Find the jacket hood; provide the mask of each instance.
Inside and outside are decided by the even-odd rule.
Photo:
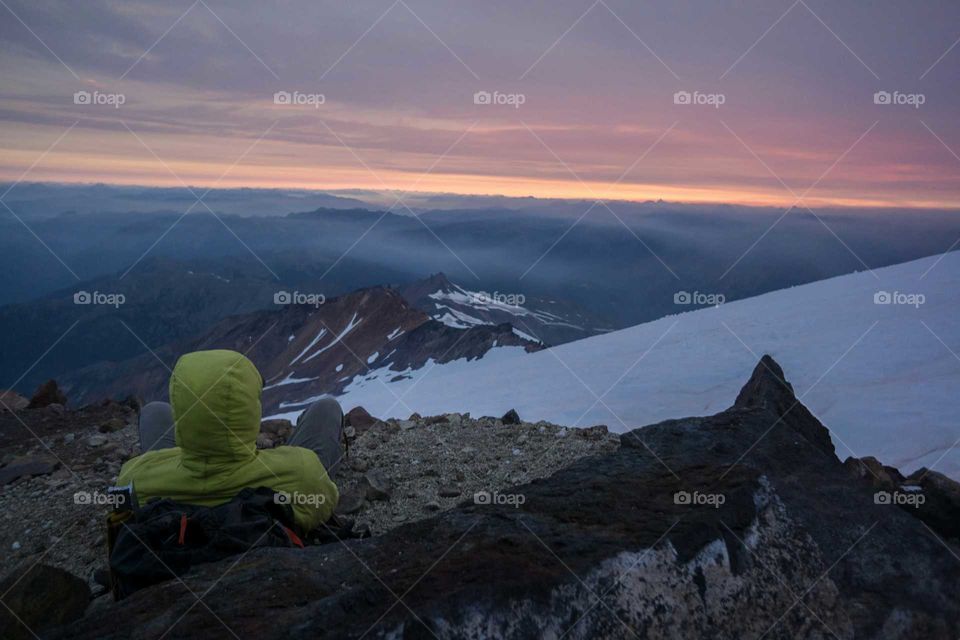
[[[240,353],[228,350],[195,351],[185,355],[178,360],[170,380],[169,392],[175,423],[176,443],[186,457],[206,458],[215,461],[247,461],[256,454],[256,439],[260,428],[262,379],[254,364]]]

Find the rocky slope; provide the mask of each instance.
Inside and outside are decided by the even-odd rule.
[[[510,324],[523,333],[547,345],[558,345],[612,330],[609,325],[570,303],[536,296],[495,291],[472,291],[453,283],[441,272],[427,278],[399,288],[399,292],[414,306],[442,323],[459,328],[466,328],[482,324],[496,325],[506,323]]]
[[[336,638],[352,637],[791,638],[955,638],[960,631],[960,559],[956,540],[942,524],[956,521],[956,494],[928,483],[919,491],[939,505],[939,523],[902,500],[878,500],[877,482],[888,482],[893,491],[917,496],[916,490],[871,461],[839,461],[826,429],[797,399],[776,363],[765,357],[730,408],[711,417],[671,420],[622,434],[618,449],[584,458],[546,478],[500,489],[492,500],[466,500],[439,515],[398,526],[377,536],[296,550],[267,549],[196,569],[184,582],[174,581],[142,591],[123,602],[92,608],[83,619],[50,635],[59,638],[193,637]]]
[[[101,363],[64,376],[63,385],[70,397],[83,401],[132,394],[152,400],[165,398],[169,373],[181,353],[204,349],[225,348],[242,352],[255,363],[266,381],[263,400],[265,415],[302,409],[304,400],[324,394],[339,392],[356,376],[387,365],[398,374],[423,367],[430,360],[441,363],[464,358],[478,358],[494,347],[519,346],[534,350],[540,345],[515,333],[509,324],[482,325],[461,329],[445,326],[409,304],[394,288],[374,287],[335,298],[310,300],[293,297],[297,292],[286,292],[290,297],[282,307],[226,318],[198,337],[165,345],[135,358],[118,363]]]

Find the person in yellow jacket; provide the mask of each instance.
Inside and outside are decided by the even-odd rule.
[[[143,407],[140,420],[141,455],[123,464],[118,480],[119,485],[132,484],[140,505],[153,498],[166,498],[189,504],[213,506],[227,502],[245,488],[268,487],[290,499],[297,528],[304,534],[330,519],[340,495],[331,478],[342,456],[341,444],[343,413],[337,401],[330,397],[321,398],[301,414],[287,446],[257,451],[256,440],[260,430],[262,379],[254,364],[241,354],[227,349],[188,353],[178,360],[169,383],[170,403],[153,402]]]

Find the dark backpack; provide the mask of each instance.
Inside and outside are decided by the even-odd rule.
[[[109,560],[112,590],[116,599],[121,599],[145,587],[186,574],[194,565],[216,561],[260,547],[303,547],[303,543],[293,530],[293,513],[290,505],[276,499],[272,488],[244,489],[229,502],[213,507],[207,507],[178,503],[168,499],[153,500],[140,508],[111,514],[108,524]]]

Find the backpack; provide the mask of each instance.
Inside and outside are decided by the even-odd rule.
[[[183,504],[167,499],[154,499],[142,507],[115,511],[108,516],[108,537],[110,580],[114,598],[120,600],[145,587],[186,574],[194,565],[216,561],[263,547],[304,547],[303,542],[293,530],[294,519],[291,506],[279,498],[271,488],[246,488],[228,502],[212,507]]]

